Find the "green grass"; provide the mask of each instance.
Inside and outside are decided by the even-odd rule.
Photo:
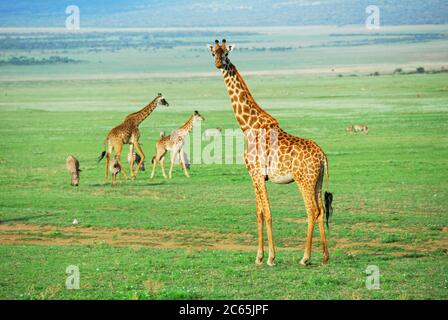
[[[255,201],[250,178],[244,165],[192,164],[190,179],[185,178],[177,165],[172,180],[164,180],[158,167],[155,180],[149,180],[150,161],[146,162],[147,172],[114,188],[104,181],[104,163],[96,164],[106,133],[128,114],[148,103],[159,92],[163,92],[171,107],[157,109],[141,126],[141,141],[144,152],[151,159],[160,130],[169,132],[181,125],[195,109],[206,118],[201,128],[216,127],[239,130],[222,80],[203,44],[215,40],[187,33],[179,38],[168,34],[163,39],[176,43],[175,38],[191,44],[175,46],[171,49],[145,49],[140,42],[132,48],[117,48],[90,52],[85,48],[22,50],[3,50],[1,58],[24,55],[38,59],[58,55],[86,61],[80,64],[0,67],[0,298],[21,299],[448,299],[448,219],[446,215],[448,148],[448,74],[383,75],[401,66],[406,72],[420,66],[439,69],[447,63],[447,42],[431,36],[446,33],[446,26],[419,26],[386,27],[374,34],[358,27],[289,29],[266,35],[266,30],[256,29],[253,34],[234,34],[229,41],[237,44],[231,58],[244,75],[249,71],[268,71],[269,76],[244,76],[254,96],[262,107],[278,119],[283,129],[298,136],[314,139],[325,151],[330,161],[330,191],[334,193],[335,212],[328,235],[331,263],[323,267],[319,236],[316,229],[311,264],[305,268],[298,266],[303,253],[306,230],[306,213],[296,185],[268,185],[274,224],[274,238],[278,248],[276,268],[254,266],[256,239]],[[70,186],[64,160],[72,153],[81,161],[81,184],[77,189]],[[65,290],[66,268],[69,264],[78,266],[81,273],[81,290]],[[370,264],[380,267],[381,290],[366,290],[366,269]],[[347,134],[344,127],[359,123],[369,125],[369,134]],[[431,40],[419,42],[402,40],[405,33],[424,33]],[[301,71],[312,69],[315,75],[274,75],[290,69]],[[261,48],[292,47],[290,51],[257,50]],[[369,77],[364,74],[379,70],[381,77]],[[216,73],[215,77],[201,77],[199,73]],[[71,41],[70,37],[58,37],[59,41]],[[397,43],[381,43],[393,37]],[[355,45],[364,40],[370,41],[368,45]],[[71,226],[76,217],[79,226]]]
[[[218,235],[232,235],[234,244],[256,246],[255,200],[249,175],[243,165],[192,165],[190,179],[185,178],[177,165],[172,180],[163,180],[159,168],[155,180],[150,180],[147,172],[114,188],[103,181],[104,163],[96,164],[105,135],[128,113],[147,103],[159,91],[163,92],[171,107],[158,109],[141,125],[143,150],[151,159],[159,130],[169,131],[181,125],[195,108],[207,118],[202,127],[238,128],[221,78],[173,80],[146,80],[3,82],[0,100],[0,224],[56,225],[55,230],[47,234],[23,233],[25,240],[51,239],[54,244],[0,244],[0,297],[11,299],[97,298],[110,299],[446,299],[448,295],[447,229],[448,221],[446,214],[448,149],[448,91],[446,74],[367,77],[308,76],[304,77],[245,77],[259,103],[276,118],[288,132],[315,140],[327,152],[330,163],[330,189],[334,194],[335,215],[329,232],[330,265],[321,267],[321,251],[319,237],[316,230],[311,265],[305,268],[299,266],[306,232],[305,210],[296,185],[268,185],[274,221],[274,236],[278,247],[297,250],[278,250],[277,267],[254,267],[254,250],[221,250],[210,248],[208,244],[220,241]],[[82,240],[85,236],[67,234],[63,228],[71,225],[74,218],[80,220],[79,228],[140,228],[178,232],[176,241],[191,248],[160,248],[141,246],[115,246],[103,243],[58,245],[58,241],[70,238]],[[83,170],[79,188],[70,187],[64,161],[68,154],[77,155]],[[65,268],[69,265],[79,265],[81,276],[81,290],[65,290]],[[368,265],[378,265],[381,273],[381,289],[372,291],[365,288],[366,269]],[[346,134],[345,126],[352,123],[366,123],[370,134]],[[192,232],[204,233],[204,237],[194,237]]]

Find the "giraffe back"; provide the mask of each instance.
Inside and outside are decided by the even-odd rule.
[[[131,140],[138,140],[140,137],[140,132],[138,128],[138,127],[133,120],[126,121],[126,119],[124,122],[117,126],[112,129],[109,133],[106,140],[110,140],[112,142],[120,142],[124,144],[128,144],[129,143],[133,141]]]

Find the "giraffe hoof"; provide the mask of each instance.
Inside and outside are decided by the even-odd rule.
[[[308,259],[302,258],[300,262],[300,265],[305,266],[307,265]]]
[[[255,263],[255,265],[259,266],[263,265],[263,258],[256,258]]]
[[[276,262],[275,264],[274,260],[269,259],[267,263],[268,266],[272,267],[276,265]]]
[[[329,260],[329,257],[324,257],[323,260],[322,264],[324,265],[328,264]]]

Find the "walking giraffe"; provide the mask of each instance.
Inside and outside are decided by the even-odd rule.
[[[328,263],[329,257],[325,235],[324,218],[325,214],[327,223],[332,210],[331,204],[333,197],[331,193],[325,192],[325,209],[322,200],[322,184],[324,172],[326,172],[326,188],[328,192],[328,163],[327,158],[321,148],[313,141],[297,137],[287,133],[281,129],[276,119],[262,109],[255,101],[237,68],[229,61],[228,54],[232,51],[232,46],[226,47],[226,41],[222,39],[222,46],[217,39],[214,46],[209,45],[216,68],[220,69],[224,78],[235,116],[248,142],[248,146],[245,152],[244,159],[253,183],[256,199],[256,211],[258,230],[258,249],[255,263],[258,265],[262,264],[264,251],[263,236],[263,221],[265,221],[269,245],[269,255],[267,263],[270,267],[275,265],[275,249],[273,237],[271,211],[265,182],[269,180],[275,183],[286,184],[295,181],[303,197],[305,203],[308,221],[307,235],[304,255],[300,262],[303,266],[307,264],[311,254],[312,239],[315,222],[318,221],[323,250],[323,264]]]
[[[157,97],[146,106],[140,110],[126,116],[122,123],[111,130],[108,134],[105,141],[107,150],[103,151],[98,160],[101,161],[106,155],[106,170],[105,177],[108,178],[110,156],[113,150],[115,150],[115,159],[125,179],[127,178],[126,174],[121,163],[121,153],[123,144],[129,144],[131,157],[130,166],[131,178],[135,178],[144,160],[145,156],[139,144],[140,133],[139,126],[155,109],[159,105],[169,106],[163,95],[159,93]],[[135,154],[134,151],[134,146],[140,154],[140,160],[135,171],[133,171],[134,159]]]
[[[198,111],[194,111],[194,112],[184,124],[179,128],[173,131],[171,135],[165,136],[163,132],[161,132],[160,137],[156,144],[156,153],[152,159],[153,167],[151,175],[151,180],[154,176],[156,167],[158,162],[160,161],[163,177],[166,178],[166,175],[164,165],[164,158],[167,151],[171,151],[171,164],[168,176],[171,180],[173,167],[176,160],[177,155],[179,155],[181,163],[184,173],[186,177],[190,177],[187,170],[187,166],[186,162],[188,159],[183,148],[185,143],[185,139],[188,133],[192,130],[195,123],[205,119],[200,115]]]

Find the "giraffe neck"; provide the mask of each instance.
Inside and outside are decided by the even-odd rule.
[[[191,117],[178,129],[180,129],[186,134],[192,130],[193,126],[193,116],[189,116]]]
[[[132,120],[137,126],[147,118],[154,110],[157,106],[158,105],[157,101],[157,97],[155,99],[143,108],[140,110],[134,113],[128,115],[125,119],[125,121],[128,120]]]
[[[276,119],[266,112],[257,104],[243,78],[234,65],[229,62],[222,72],[236,118],[242,130],[244,131],[251,129],[269,128],[278,126],[278,123]]]

